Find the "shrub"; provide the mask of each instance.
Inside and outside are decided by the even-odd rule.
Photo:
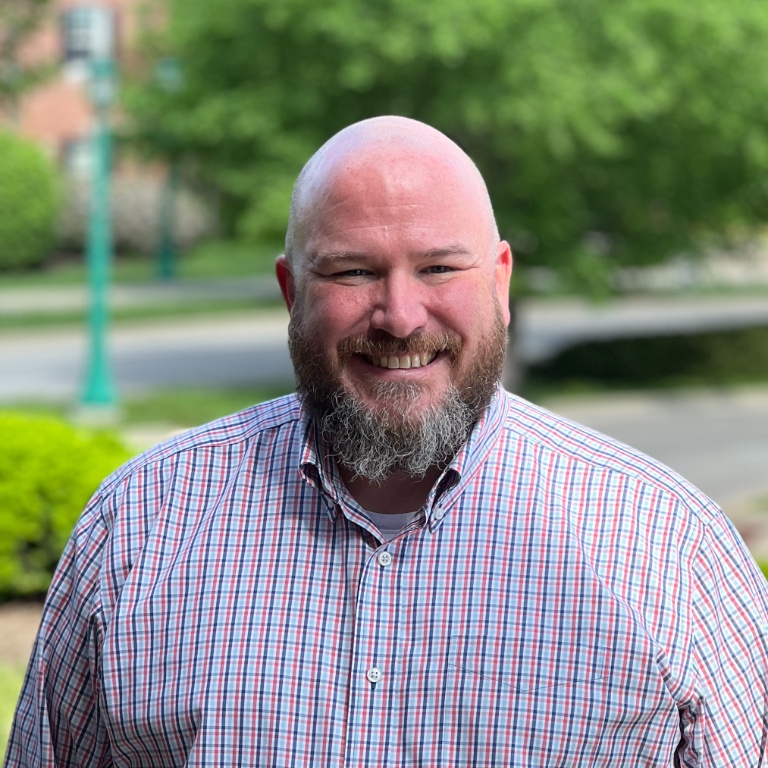
[[[698,333],[585,342],[565,350],[551,360],[530,367],[529,374],[538,382],[566,384],[607,385],[622,387],[658,387],[701,384],[720,385],[768,380],[768,327],[755,327]]]
[[[0,598],[32,597],[44,594],[70,532],[91,495],[105,476],[130,457],[130,452],[111,435],[77,429],[56,418],[5,412],[0,414]]]
[[[59,195],[56,173],[52,165],[37,147],[26,140],[7,132],[0,131],[0,271],[27,270],[41,265],[51,253],[54,241]]]

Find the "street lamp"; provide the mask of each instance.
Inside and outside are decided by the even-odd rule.
[[[88,409],[113,409],[117,402],[111,378],[107,352],[108,294],[112,253],[112,238],[110,192],[111,158],[111,134],[109,122],[109,109],[115,98],[116,63],[112,57],[95,57],[91,62],[90,96],[95,109],[96,121],[92,142],[93,156],[87,248],[87,262],[90,292],[90,306],[88,318],[89,342],[89,353],[86,383],[81,399],[81,405]]]

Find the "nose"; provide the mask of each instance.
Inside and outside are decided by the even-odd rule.
[[[371,325],[373,329],[384,331],[394,337],[405,338],[426,328],[427,321],[427,312],[424,301],[423,288],[416,280],[405,275],[390,275],[379,283],[371,318]]]

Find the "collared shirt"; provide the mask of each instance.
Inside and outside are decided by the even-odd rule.
[[[148,451],[106,480],[78,522],[51,588],[11,737],[6,766],[376,766],[590,766],[756,766],[765,763],[768,728],[768,588],[733,527],[711,501],[669,470],[629,448],[500,391],[459,454],[438,480],[420,514],[388,544],[348,493],[293,396],[277,400],[193,431]]]

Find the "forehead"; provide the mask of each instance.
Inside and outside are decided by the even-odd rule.
[[[333,159],[317,172],[306,189],[300,227],[305,254],[329,238],[351,243],[367,239],[406,238],[431,249],[466,239],[474,242],[479,236],[486,237],[492,223],[492,216],[484,187],[474,167],[468,168],[456,163],[454,158],[436,153],[423,153],[407,148],[388,148],[359,155]]]

